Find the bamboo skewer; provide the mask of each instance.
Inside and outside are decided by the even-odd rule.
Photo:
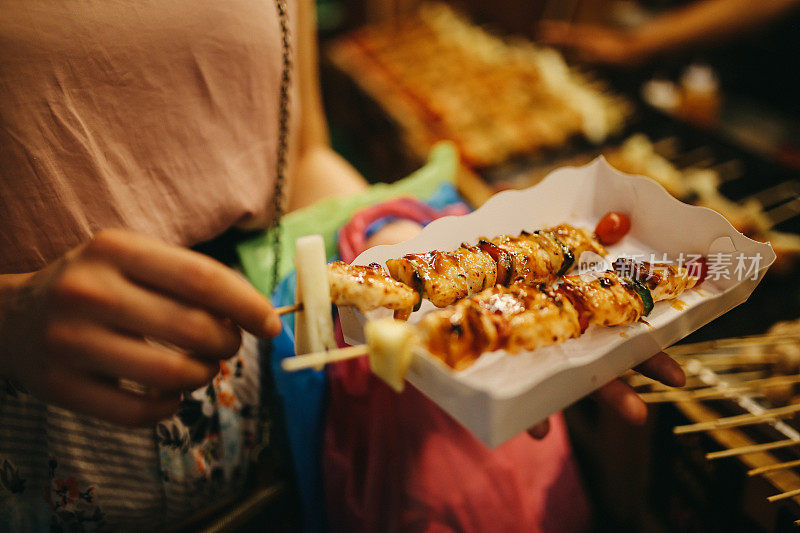
[[[653,142],[653,151],[666,159],[673,159],[678,153],[680,148],[679,145],[679,140],[675,136],[666,137]]]
[[[758,361],[748,358],[746,353],[736,354],[721,354],[715,350],[746,347],[766,347],[788,343],[800,343],[800,335],[773,334],[717,340],[678,347],[672,350],[691,377],[703,380],[709,386],[688,391],[668,392],[655,392],[644,395],[646,401],[670,401],[687,402],[680,405],[693,405],[695,401],[729,397],[750,413],[709,420],[707,416],[704,421],[673,428],[674,434],[680,434],[703,431],[724,432],[731,428],[745,425],[767,423],[788,438],[768,443],[747,445],[727,443],[728,449],[706,454],[706,459],[711,460],[746,455],[753,457],[766,456],[776,460],[768,451],[800,446],[800,433],[781,419],[800,411],[800,404],[767,410],[754,397],[763,395],[759,388],[771,385],[800,383],[800,376],[795,375],[741,380],[739,376],[759,374],[751,371],[718,374],[710,368],[723,362],[740,364],[739,368],[751,364],[768,364],[765,357]],[[790,472],[779,472],[800,466],[800,459],[780,463],[766,464],[750,463],[754,467],[746,473],[750,476],[765,474],[769,480],[775,482],[774,476],[795,476]],[[785,491],[766,498],[770,503],[800,496],[800,489],[784,483],[775,486]],[[713,359],[713,355],[721,356]]]
[[[762,444],[734,448],[706,454],[706,459],[711,460],[723,458],[764,451],[795,446],[800,445],[800,440],[790,439],[783,440]]]
[[[800,183],[793,180],[789,180],[778,184],[748,196],[745,200],[753,199],[766,206],[772,205],[795,198],[800,192]]]
[[[733,159],[712,165],[709,169],[715,171],[720,179],[722,183],[736,180],[743,176],[745,171],[742,163],[739,160]]]
[[[800,459],[796,460],[778,463],[757,468],[749,470],[747,473],[748,476],[753,476],[762,474],[778,470],[783,470],[795,467],[796,466],[800,466]]]
[[[710,166],[714,162],[715,158],[713,153],[709,147],[705,146],[701,146],[677,155],[670,160],[676,168],[701,168]]]
[[[725,370],[735,366],[739,368],[757,366],[762,366],[777,363],[778,359],[777,355],[771,354],[760,354],[758,360],[741,354],[726,354],[719,357],[715,353],[713,358],[701,356],[703,359],[703,365],[708,368]],[[685,357],[677,358],[679,362],[685,361]]]
[[[773,227],[800,214],[800,198],[794,198],[794,199],[782,204],[767,211],[765,211],[765,215],[769,218]]]
[[[759,414],[747,414],[721,418],[714,421],[678,426],[673,429],[674,434],[681,434],[704,431],[723,428],[763,423],[787,417],[799,411],[800,411],[800,404],[769,410]]]
[[[759,335],[734,337],[681,345],[673,346],[665,350],[670,356],[695,356],[701,352],[708,352],[722,348],[739,348],[747,346],[764,346],[794,342],[795,343],[800,342],[800,337],[796,334],[767,334],[765,335]]]
[[[771,496],[766,499],[770,502],[773,502],[793,497],[794,496],[800,495],[800,489],[796,489],[789,491]]]
[[[312,353],[283,359],[281,365],[283,370],[287,372],[322,366],[330,363],[364,356],[368,354],[368,345],[357,345],[355,346],[347,347],[334,350]]]
[[[634,388],[648,386],[652,386],[652,392],[667,391],[671,391],[676,392],[674,387],[667,386],[653,379],[640,374],[631,374],[627,379],[627,384]],[[734,372],[721,374],[722,377],[735,379],[735,381],[746,381],[763,378],[765,377],[765,370],[752,371]],[[703,379],[687,372],[687,379],[686,383],[681,390],[677,392],[692,390],[696,388],[707,388],[708,386]],[[704,365],[709,366],[705,360]]]
[[[640,394],[643,400],[648,403],[668,402],[692,400],[705,400],[725,398],[735,394],[746,392],[751,392],[760,393],[752,390],[765,386],[800,383],[800,375],[791,375],[789,376],[779,376],[746,381],[728,386],[716,386],[684,391],[672,391],[645,393]]]
[[[303,306],[302,302],[294,304],[283,306],[275,308],[275,312],[280,316],[292,313],[303,310]]]

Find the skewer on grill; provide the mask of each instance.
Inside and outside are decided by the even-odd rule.
[[[782,470],[792,468],[800,466],[800,459],[796,460],[773,464],[764,466],[749,470],[746,474],[750,477],[763,474],[774,471],[778,470]]]
[[[724,399],[743,392],[750,392],[754,394],[764,394],[759,389],[769,386],[800,383],[800,375],[792,375],[788,376],[778,376],[741,382],[734,385],[714,386],[684,391],[670,391],[639,394],[641,398],[647,403],[672,402],[701,400]]]
[[[676,434],[681,434],[713,430],[718,429],[773,422],[783,418],[787,418],[792,416],[800,410],[800,404],[796,404],[789,406],[767,410],[759,414],[746,414],[720,418],[712,421],[674,427],[672,431]]]

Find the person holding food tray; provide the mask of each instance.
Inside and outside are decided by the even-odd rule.
[[[367,187],[366,182],[329,148],[317,85],[312,2],[236,0],[200,4],[183,0],[128,2],[117,0],[82,2],[12,0],[4,2],[0,19],[0,228],[0,367],[4,385],[0,402],[0,528],[5,530],[126,529],[168,526],[242,488],[257,427],[261,384],[256,339],[276,335],[281,326],[271,303],[227,266],[186,248],[216,237],[233,227],[258,228],[277,222],[282,212],[309,205],[321,197],[354,194]],[[469,500],[487,516],[520,512],[530,493],[529,477],[507,486],[508,502],[490,496],[513,467],[526,468],[524,458],[539,452],[522,435],[513,447],[489,452],[460,434],[438,433],[466,461],[459,463],[405,463],[400,482],[449,469],[480,472],[490,484],[469,487]],[[634,422],[645,419],[645,405],[618,381],[597,393]],[[641,366],[644,372],[669,384],[683,383],[679,367],[662,353]],[[447,482],[448,497],[420,514],[432,524],[448,524],[448,508],[463,487]],[[395,242],[414,234],[420,226],[401,222],[384,227],[371,242]],[[421,419],[439,416],[432,405],[416,400]],[[553,424],[562,442],[561,461],[569,455],[562,422]],[[407,500],[385,515],[402,522]],[[390,505],[376,487],[370,499],[378,507]],[[558,483],[538,495],[557,498]],[[548,426],[544,422],[531,433],[541,438]],[[349,523],[361,529],[374,529],[356,520]],[[520,513],[520,528],[530,522]]]

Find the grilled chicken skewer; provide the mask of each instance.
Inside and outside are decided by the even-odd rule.
[[[394,310],[394,318],[401,320],[406,320],[420,300],[420,294],[410,286],[394,279],[386,274],[382,267],[376,263],[366,266],[350,265],[342,261],[336,261],[328,264],[328,280],[330,284],[332,302],[338,306],[353,305],[363,312],[382,307]]]
[[[353,305],[363,312],[382,307],[394,310],[394,319],[406,320],[420,303],[423,296],[428,298],[438,307],[445,307],[463,298],[498,284],[507,285],[514,282],[535,283],[551,283],[566,272],[585,250],[604,255],[606,250],[588,231],[565,224],[533,233],[523,232],[517,237],[500,236],[491,240],[481,239],[477,247],[465,244],[453,252],[434,251],[421,254],[408,254],[402,258],[386,261],[391,277],[376,262],[367,266],[349,265],[339,260],[326,265],[332,303],[338,306]],[[301,303],[277,309],[280,315],[304,309]]]
[[[516,237],[502,235],[489,240],[481,239],[477,246],[463,244],[459,249],[449,252],[434,251],[421,254],[408,254],[398,259],[389,259],[386,263],[392,278],[412,287],[438,307],[445,307],[470,295],[496,285],[509,285],[516,282],[533,283],[551,283],[566,272],[583,252],[591,251],[605,256],[606,251],[597,239],[586,230],[565,224],[531,233],[523,232]]]
[[[544,285],[517,285],[489,289],[459,302],[450,308],[428,314],[419,324],[420,333],[430,352],[455,369],[462,369],[470,365],[484,352],[503,349],[512,353],[560,343],[570,338],[578,337],[591,324],[608,327],[633,323],[649,313],[655,301],[674,298],[697,283],[698,277],[691,275],[686,268],[663,264],[636,263],[620,260],[614,263],[614,271],[567,276],[557,288]]]
[[[347,352],[340,355],[337,351],[288,359],[283,362],[284,370],[296,370],[316,364],[368,355],[373,372],[397,390],[402,390],[404,376],[412,359],[414,347],[420,346],[456,370],[467,368],[483,353],[502,349],[512,353],[560,343],[581,335],[590,324],[606,327],[628,324],[637,321],[652,310],[654,302],[674,298],[697,284],[700,276],[683,267],[618,260],[614,264],[615,270],[566,277],[558,287],[516,284],[509,287],[496,286],[459,302],[449,308],[429,313],[416,327],[387,319],[369,322],[365,330],[368,345],[346,348]]]
[[[514,283],[550,283],[567,272],[576,258],[586,251],[606,255],[601,243],[614,244],[630,229],[630,221],[625,214],[609,213],[600,220],[594,234],[567,224],[529,233],[524,231],[517,237],[501,235],[491,240],[481,239],[476,247],[465,244],[455,251],[411,254],[387,262],[391,277],[377,263],[366,266],[348,265],[340,261],[325,265],[325,247],[321,235],[311,235],[299,238],[296,243],[297,287],[295,305],[276,309],[279,314],[296,313],[295,344],[297,355],[334,348],[332,321],[328,309],[331,302],[339,306],[354,306],[363,312],[382,307],[394,310],[395,319],[405,320],[419,307],[424,293],[436,306],[443,307],[496,284],[507,285]]]

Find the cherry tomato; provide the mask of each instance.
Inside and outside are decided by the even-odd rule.
[[[701,257],[694,261],[690,261],[686,263],[686,267],[690,276],[698,277],[698,281],[696,282],[695,286],[699,286],[703,282],[707,275],[708,270],[708,266],[707,261],[705,257]]]
[[[629,232],[631,225],[630,218],[625,214],[617,212],[609,212],[601,218],[596,227],[595,232],[600,242],[604,245],[612,245],[618,242]]]

